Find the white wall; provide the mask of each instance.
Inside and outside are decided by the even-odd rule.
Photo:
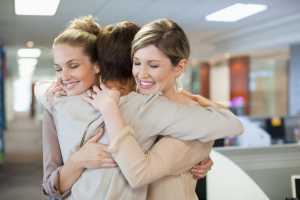
[[[212,67],[210,73],[210,92],[211,96],[210,96],[212,100],[217,102],[224,103],[226,106],[229,102],[230,98],[230,77],[229,68],[227,65],[223,64],[219,65],[217,65]]]

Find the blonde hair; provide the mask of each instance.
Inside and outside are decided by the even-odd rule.
[[[97,51],[96,44],[97,38],[101,31],[101,27],[100,26],[95,20],[92,16],[85,16],[83,17],[77,18],[71,21],[68,27],[54,39],[53,46],[55,45],[62,44],[66,44],[77,47],[82,47],[85,54],[90,57],[91,62],[93,62],[93,63],[97,61]]]
[[[145,25],[139,30],[134,39],[132,44],[132,48],[131,57],[133,57],[134,53],[138,50],[150,45],[154,45],[164,53],[171,61],[174,66],[178,64],[181,59],[188,59],[190,52],[190,46],[188,40],[184,31],[178,24],[173,21],[169,19],[159,19]]]

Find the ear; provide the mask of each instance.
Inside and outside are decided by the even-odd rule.
[[[94,70],[96,74],[100,73],[100,67],[98,63],[95,63],[93,67],[94,67]]]
[[[179,77],[185,70],[187,66],[188,62],[188,60],[186,59],[181,59],[175,67],[176,78],[177,77]]]

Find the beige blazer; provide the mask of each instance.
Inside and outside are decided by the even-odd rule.
[[[186,106],[173,103],[158,95],[152,96],[144,96],[136,93],[132,93],[121,100],[121,109],[127,122],[135,131],[130,128],[126,128],[117,136],[111,136],[110,148],[121,169],[104,169],[86,170],[78,181],[73,185],[71,194],[67,199],[93,199],[97,198],[102,199],[147,199],[147,184],[160,178],[167,175],[177,175],[179,181],[185,186],[181,191],[182,196],[188,197],[195,188],[193,184],[188,188],[186,183],[191,183],[192,179],[185,171],[208,155],[212,143],[202,144],[198,142],[184,142],[170,138],[165,138],[158,143],[166,151],[156,151],[162,148],[152,149],[154,154],[148,153],[146,158],[155,158],[150,161],[145,158],[144,151],[149,150],[158,134],[165,135],[171,135],[185,140],[200,139],[204,142],[225,136],[239,134],[242,130],[240,123],[229,111],[220,109],[208,108],[203,108],[199,106]],[[63,98],[51,109],[56,123],[58,132],[58,138],[60,145],[63,160],[67,159],[70,154],[78,144],[78,135],[82,136],[82,131],[86,131],[90,126],[90,121],[82,117],[84,115],[91,117],[97,122],[99,113],[91,112],[86,112],[88,104],[79,104],[81,97],[73,97],[71,98]],[[155,199],[155,196],[162,187],[167,185],[162,180],[157,188],[154,183],[149,190],[149,197]],[[172,143],[182,147],[177,150],[185,156],[180,158],[177,153],[174,157],[174,150],[166,145]],[[182,165],[182,161],[192,152],[196,159],[190,159]],[[78,125],[74,127],[85,127],[78,130],[69,130],[70,126],[77,121]],[[192,149],[204,150],[202,155],[193,152]],[[119,149],[126,145],[130,147],[127,152]],[[166,115],[165,119],[160,117],[162,109]],[[206,126],[200,127],[196,122],[202,122]],[[170,167],[169,162],[176,164]],[[168,177],[170,181],[165,182],[171,182],[172,177]],[[179,189],[177,185],[171,188],[169,184],[170,189],[175,187]],[[64,121],[59,125],[58,121]],[[73,108],[71,113],[69,108]],[[70,138],[75,142],[70,142]],[[194,148],[185,148],[192,146]],[[136,146],[132,144],[136,142]],[[126,178],[124,180],[123,173]]]

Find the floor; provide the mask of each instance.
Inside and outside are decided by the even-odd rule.
[[[40,186],[42,179],[42,158],[41,151],[42,153],[41,142],[41,122],[31,119],[27,113],[20,113],[15,115],[14,120],[9,123],[5,135],[5,159],[3,164],[0,164],[0,200],[17,200],[21,199],[28,200],[43,200],[47,199],[41,192]]]

